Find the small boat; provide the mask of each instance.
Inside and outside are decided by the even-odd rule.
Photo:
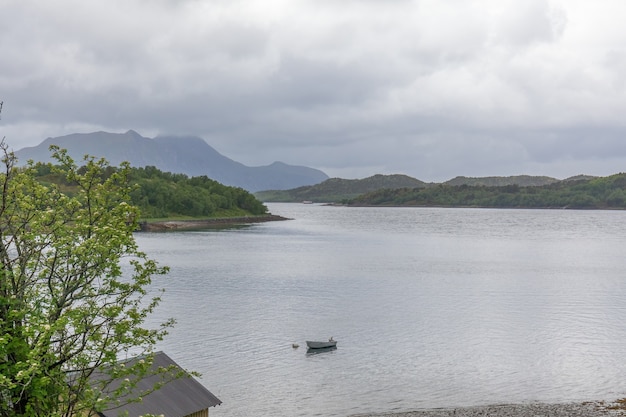
[[[325,349],[329,348],[336,347],[337,341],[335,341],[332,337],[327,341],[306,341],[307,345],[309,349]]]
[[[307,349],[306,356],[308,357],[319,354],[336,351],[338,347],[334,346],[333,347],[323,348],[312,349],[310,348]]]

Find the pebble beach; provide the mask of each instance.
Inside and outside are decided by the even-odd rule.
[[[577,403],[551,404],[534,403],[528,404],[513,404],[478,406],[469,407],[428,409],[397,413],[359,414],[350,417],[595,417],[618,416],[626,416],[626,400],[619,400],[612,403],[602,401]]]

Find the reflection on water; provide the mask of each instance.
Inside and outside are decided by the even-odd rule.
[[[562,401],[613,398],[626,394],[626,277],[626,212],[581,211],[349,208],[294,204],[272,204],[270,211],[296,220],[261,224],[234,230],[136,235],[141,249],[172,269],[168,277],[154,284],[167,290],[155,321],[174,316],[179,323],[160,347],[184,367],[202,372],[202,382],[225,403],[211,411],[211,416],[342,416],[373,411],[397,411],[428,407],[531,401]],[[341,341],[341,348],[319,355],[292,348],[292,343],[326,339],[331,334]]]
[[[332,352],[338,349],[335,345],[331,347],[321,348],[308,348],[306,354],[308,356]]]

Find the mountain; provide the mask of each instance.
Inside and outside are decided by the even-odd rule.
[[[308,186],[304,186],[289,190],[273,190],[256,192],[255,196],[262,201],[281,202],[307,201],[318,202],[337,202],[348,199],[354,198],[362,194],[382,189],[413,188],[422,188],[429,185],[424,182],[405,175],[383,175],[379,174],[363,179],[348,179],[332,178],[315,185]]]
[[[197,137],[159,136],[155,138],[144,138],[132,129],[123,134],[103,132],[70,135],[46,139],[37,146],[20,149],[14,153],[21,162],[31,159],[37,162],[51,162],[49,146],[53,144],[67,150],[69,155],[79,164],[85,154],[107,159],[111,165],[117,166],[122,162],[127,161],[134,167],[154,166],[162,171],[185,174],[189,176],[206,176],[225,185],[239,187],[251,192],[270,189],[284,190],[319,183],[329,178],[323,171],[307,167],[288,165],[279,161],[267,166],[250,167],[230,159],[218,152],[201,138]]]

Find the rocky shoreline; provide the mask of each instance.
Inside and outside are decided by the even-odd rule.
[[[148,222],[148,221],[139,223],[140,231],[147,232],[179,231],[188,230],[198,230],[241,225],[265,222],[291,220],[281,216],[269,214],[270,215],[236,217],[226,218],[197,219],[185,220],[171,220]]]
[[[416,410],[411,412],[359,414],[350,417],[591,417],[626,416],[626,400],[618,400],[614,402],[595,401],[591,402],[552,404],[537,403],[521,404],[509,404],[465,407]]]

